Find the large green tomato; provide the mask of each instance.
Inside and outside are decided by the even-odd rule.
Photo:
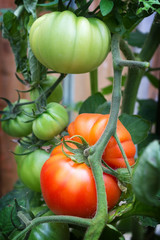
[[[10,119],[3,121],[2,121],[1,125],[3,130],[9,135],[15,137],[21,137],[26,136],[32,132],[32,122],[26,122],[32,119],[23,112],[32,113],[32,109],[34,109],[34,105],[32,104],[26,104],[28,105],[19,106],[18,109],[19,113],[14,115]],[[21,98],[20,103],[25,103],[30,102],[26,99],[22,99]],[[9,107],[7,106],[8,107],[4,108],[4,111],[9,111]],[[6,117],[6,116],[4,113],[2,116],[2,119]],[[16,102],[12,104],[14,104],[14,105],[18,102]]]
[[[31,48],[34,54],[39,61],[45,66],[58,72],[65,73],[82,73],[89,72],[95,69],[103,62],[107,55],[110,49],[110,42],[111,38],[109,29],[102,21],[96,18],[86,18],[81,16],[77,17],[73,12],[66,10],[68,11],[58,12],[58,11],[51,13],[46,14],[37,19],[33,24],[30,30],[30,36],[29,36]]]
[[[41,169],[46,160],[49,158],[50,154],[46,152],[47,151],[41,149],[37,149],[31,153],[24,155],[15,155],[15,157],[17,165],[17,169],[18,175],[22,182],[29,188],[35,191],[40,192],[41,192],[40,181],[40,175]],[[22,154],[20,153],[28,152],[22,146],[18,145],[17,144],[15,151],[15,153]]]
[[[51,87],[56,81],[57,79],[57,77],[48,75],[47,76],[46,80],[44,80],[40,83],[40,87],[39,91],[38,88],[33,89],[30,93],[30,96],[32,100],[34,100],[38,98],[42,90],[43,91],[44,91]],[[53,102],[57,102],[58,103],[62,100],[63,92],[62,86],[63,85],[59,84],[58,85],[50,95],[47,99],[47,103]]]
[[[50,140],[55,136],[62,132],[65,127],[67,126],[68,122],[68,114],[66,110],[62,105],[57,103],[52,102],[48,104],[47,105],[46,111],[36,118],[33,122],[33,127],[32,125],[33,132],[37,138],[41,139],[42,140]]]
[[[50,223],[46,223],[40,224],[33,228],[32,229],[30,234],[28,240],[64,240],[69,240],[69,229],[68,225],[63,223],[59,223],[49,222]],[[42,207],[39,207],[32,209],[32,213],[36,216],[39,212],[42,212],[47,207],[43,206],[40,206]],[[49,211],[44,214],[41,216],[49,216],[53,215],[53,212]],[[12,239],[19,234],[20,230],[19,232],[18,230],[12,234],[11,235]],[[23,237],[19,239],[21,240],[24,239],[24,235]]]

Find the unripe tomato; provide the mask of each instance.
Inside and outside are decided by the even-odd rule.
[[[90,145],[94,145],[98,140],[101,136],[107,125],[109,118],[109,114],[105,115],[99,114],[93,114],[86,113],[78,115],[74,122],[71,123],[68,127],[68,132],[71,137],[75,135],[80,135],[85,138],[85,139],[89,144]],[[126,165],[121,152],[117,143],[114,137],[112,136],[109,141],[107,145],[103,154],[102,158],[107,164],[113,168],[124,168],[127,166]],[[133,165],[135,163],[134,158],[136,150],[135,146],[133,142],[130,134],[120,121],[118,119],[117,125],[117,129],[116,131],[120,141],[128,159],[130,165]],[[76,141],[79,141],[79,138],[76,138]]]
[[[46,80],[42,81],[40,84],[40,89],[38,89],[36,88],[31,91],[30,94],[31,99],[34,100],[38,98],[42,90],[43,91],[44,91],[51,87],[56,81],[57,79],[57,77],[48,75],[47,76]],[[63,92],[62,86],[63,85],[59,84],[58,85],[50,95],[47,99],[47,103],[53,102],[57,102],[58,103],[62,100]]]
[[[50,102],[52,103],[47,104],[46,111],[36,118],[33,122],[33,127],[32,125],[33,132],[37,138],[41,139],[42,140],[50,140],[55,136],[62,132],[63,129],[67,126],[68,122],[68,114],[65,108],[60,104],[54,102]]]
[[[62,144],[61,147],[56,147],[53,151],[50,158],[45,162],[42,168],[40,177],[42,194],[47,205],[55,214],[59,214],[75,216],[84,217],[93,217],[96,211],[97,202],[95,181],[91,169],[84,163],[79,163],[73,162],[70,158],[66,157],[62,150]],[[113,176],[104,173],[103,176],[107,196],[108,208],[110,209],[114,207],[118,203],[121,193],[116,180]],[[70,154],[70,152],[66,152]]]
[[[15,155],[15,157],[17,165],[17,169],[18,175],[21,181],[29,188],[35,191],[40,192],[41,192],[40,183],[40,172],[43,165],[48,158],[49,158],[50,154],[46,152],[47,151],[41,149],[37,149],[31,153],[24,155]],[[15,153],[24,153],[28,151],[24,149],[24,148],[19,145],[18,144],[15,150]]]
[[[19,106],[19,108],[18,109],[19,113],[14,115],[14,116],[7,120],[1,122],[1,126],[4,131],[5,132],[9,135],[15,137],[21,137],[26,136],[32,132],[32,122],[27,122],[32,119],[23,112],[31,113],[30,114],[32,113],[32,109],[34,109],[34,105],[32,104],[26,104],[28,105]],[[20,103],[27,103],[30,102],[26,99],[22,99],[21,98]],[[9,107],[8,106],[4,108],[4,111],[9,111]],[[6,117],[6,114],[2,114],[2,119]],[[16,102],[12,104],[14,105],[18,103]]]
[[[51,13],[46,14],[37,19],[33,24],[30,30],[30,34],[29,38],[32,51],[38,60],[45,66],[58,72],[65,73],[82,73],[89,72],[95,69],[103,62],[107,55],[110,49],[110,42],[111,38],[109,29],[102,21],[96,18],[86,18],[81,16],[77,17],[73,12],[66,10],[68,11],[58,12],[58,11]]]

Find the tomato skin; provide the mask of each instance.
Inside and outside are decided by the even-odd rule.
[[[69,240],[69,229],[67,224],[50,222],[46,223],[40,224],[33,228],[32,229],[30,234],[28,240],[64,240]],[[34,208],[32,209],[32,213],[35,215],[40,212],[46,209],[45,205],[40,207]],[[50,211],[49,211],[44,214],[40,216],[50,216],[54,214]],[[11,236],[12,238],[18,235],[19,233],[19,231],[15,231]],[[24,239],[24,235],[21,239],[20,237],[21,240]]]
[[[42,168],[40,177],[42,194],[47,205],[55,214],[59,214],[75,216],[83,217],[87,218],[93,217],[96,211],[97,198],[96,197],[96,190],[94,178],[91,169],[84,163],[79,164],[74,162],[69,158],[66,157],[62,152],[62,146],[60,150],[59,145],[57,150],[55,147],[51,156],[44,164]],[[113,208],[117,203],[120,197],[121,193],[116,180],[113,176],[104,173],[103,176],[105,184],[109,209]]]
[[[68,122],[68,115],[66,110],[62,105],[57,103],[52,102],[48,104],[47,105],[46,111],[39,116],[38,117],[37,119],[33,121],[33,125],[32,128],[34,133],[36,137],[42,140],[50,140],[55,136],[57,135],[67,126]]]
[[[1,122],[1,126],[4,132],[5,132],[9,135],[15,137],[21,137],[26,136],[32,132],[32,122],[26,122],[32,119],[26,115],[22,112],[21,112],[14,118],[4,121]],[[28,113],[32,113],[32,109],[34,109],[34,105],[32,104],[29,104],[19,107],[20,111],[21,109]],[[30,102],[26,99],[22,99],[21,98],[20,103],[25,103]],[[4,108],[4,111],[9,111],[9,107],[8,106]],[[4,113],[2,116],[2,120],[5,116],[5,115]],[[12,104],[16,104],[18,102],[16,102]]]
[[[33,152],[26,155],[15,155],[15,157],[17,165],[17,169],[18,175],[22,182],[29,188],[37,192],[41,192],[40,183],[40,172],[43,165],[50,155],[50,153],[48,153],[44,150],[40,149],[38,149]],[[15,150],[15,153],[21,153],[26,151],[27,153],[27,150],[25,150],[20,146],[18,144]]]
[[[109,119],[109,114],[105,115],[99,114],[95,114],[83,113],[85,114],[80,114],[68,127],[68,132],[71,137],[75,135],[80,135],[85,138],[89,145],[94,145],[98,140],[104,131]],[[110,167],[115,168],[125,168],[126,166],[121,152],[116,141],[112,135],[107,145],[103,154],[102,158]],[[135,145],[134,145],[130,134],[120,121],[118,119],[117,126],[117,134],[124,150],[128,159],[130,165],[133,165],[135,163],[134,158],[136,150]],[[77,141],[79,141],[78,138],[73,138]]]
[[[103,62],[107,55],[110,49],[110,43],[111,39],[110,32],[107,26],[100,20],[96,18],[92,18],[78,17],[72,12],[67,10],[67,11],[60,12],[56,11],[52,13],[46,14],[42,16],[35,21],[31,27],[29,39],[32,50],[37,59],[45,66],[58,72],[65,73],[82,73],[89,72],[95,69]]]
[[[63,92],[62,86],[63,85],[59,84],[58,85],[50,95],[47,99],[47,103],[53,102],[57,102],[58,103],[62,100]],[[40,88],[44,91],[51,87],[56,81],[57,79],[57,77],[48,75],[47,76],[46,80],[42,81],[40,84]],[[37,88],[33,89],[30,93],[30,96],[32,100],[34,100],[38,98],[39,96],[39,92]]]

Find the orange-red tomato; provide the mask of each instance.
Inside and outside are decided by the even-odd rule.
[[[70,123],[68,127],[68,132],[71,137],[75,135],[80,135],[85,138],[85,139],[89,144],[90,146],[95,144],[101,136],[103,132],[104,131],[109,119],[109,114],[105,115],[99,114],[95,114],[86,113],[78,115],[74,122]],[[102,158],[107,164],[113,168],[124,168],[127,166],[126,165],[121,152],[117,143],[114,137],[112,136],[109,141],[107,145],[103,154]],[[128,159],[130,165],[133,165],[135,163],[134,158],[136,150],[135,146],[133,142],[130,134],[128,131],[118,119],[117,125],[117,129],[116,131],[120,141]],[[75,140],[77,141],[81,141],[76,137]]]
[[[50,158],[46,161],[42,168],[40,177],[41,181],[41,188],[44,199],[47,205],[55,214],[59,214],[75,216],[84,217],[93,217],[96,211],[96,206],[97,202],[95,182],[92,173],[91,169],[84,163],[78,163],[74,162],[69,158],[64,155],[62,151],[62,145],[60,145],[53,150]],[[108,205],[109,209],[113,208],[119,200],[121,193],[117,183],[117,180],[112,176],[104,173],[103,175],[107,197]]]

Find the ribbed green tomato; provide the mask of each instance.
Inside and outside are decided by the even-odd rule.
[[[42,81],[40,84],[40,89],[36,88],[31,91],[30,94],[31,99],[34,100],[39,97],[39,96],[42,90],[43,91],[44,91],[51,87],[56,81],[57,79],[57,77],[48,75],[47,76],[46,80]],[[47,99],[47,103],[53,102],[57,102],[58,103],[62,100],[63,92],[62,86],[63,85],[59,84],[50,95]]]
[[[33,127],[32,125],[33,132],[37,138],[41,139],[42,140],[50,140],[55,136],[62,132],[63,129],[67,126],[68,122],[68,114],[65,108],[60,104],[54,102],[50,102],[52,103],[47,104],[46,111],[36,118],[33,122]]]
[[[110,32],[107,26],[100,20],[96,18],[86,18],[81,16],[77,17],[73,12],[66,10],[68,11],[58,12],[58,11],[51,13],[46,14],[37,19],[33,24],[30,30],[30,36],[29,36],[31,48],[34,54],[39,61],[45,66],[58,72],[65,73],[82,73],[89,72],[95,69],[103,62],[107,55],[110,49],[110,38],[111,40]]]
[[[46,160],[49,158],[50,154],[51,153],[47,153],[45,150],[39,149],[37,149],[31,153],[24,155],[15,155],[15,157],[17,165],[17,169],[18,175],[21,181],[29,188],[35,191],[40,192],[41,192],[40,181],[40,175],[41,169]],[[15,153],[21,153],[28,152],[22,146],[18,145],[17,144],[15,151]]]
[[[21,137],[26,136],[32,132],[32,122],[26,122],[32,119],[23,112],[32,113],[32,109],[34,109],[34,105],[32,104],[26,104],[28,105],[19,106],[18,111],[20,112],[16,114],[11,118],[7,120],[3,121],[2,120],[1,126],[4,131],[5,132],[9,135],[15,137]],[[26,99],[21,99],[20,102],[20,104],[30,102]],[[9,111],[9,107],[7,106],[8,107],[4,108],[4,111]],[[2,119],[6,117],[6,116],[4,113],[2,116]],[[12,104],[14,105],[18,102],[16,102]]]

